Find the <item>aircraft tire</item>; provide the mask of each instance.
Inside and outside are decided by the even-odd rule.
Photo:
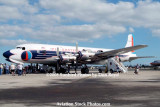
[[[87,67],[85,70],[85,74],[89,74],[89,69]]]
[[[110,73],[114,73],[115,72],[111,69],[110,68]]]
[[[101,69],[97,70],[100,72],[98,73],[102,73],[102,70]]]
[[[81,70],[81,74],[85,74],[85,68],[82,68]]]
[[[60,68],[59,73],[65,74],[66,73],[66,69],[62,68]]]

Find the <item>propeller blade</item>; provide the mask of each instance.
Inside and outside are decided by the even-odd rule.
[[[59,56],[59,47],[57,47],[57,56]]]
[[[78,52],[78,42],[76,42],[76,52]]]
[[[77,74],[78,61],[78,56],[77,56],[76,55],[75,67],[75,73]],[[78,55],[78,46],[78,42],[76,42],[76,54]]]

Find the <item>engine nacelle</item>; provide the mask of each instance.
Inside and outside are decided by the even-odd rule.
[[[80,52],[78,52],[79,56],[78,58],[81,60],[87,60],[91,58],[94,54],[95,53],[82,52],[78,51]]]
[[[90,58],[89,55],[83,54],[83,57],[82,55],[81,60],[88,60]]]
[[[63,63],[67,63],[73,61],[77,60],[76,59],[76,57],[72,55],[60,55],[59,57],[61,62]]]
[[[121,62],[129,61],[129,58],[131,58],[127,55],[121,55],[118,57],[116,57],[116,60],[119,60]]]

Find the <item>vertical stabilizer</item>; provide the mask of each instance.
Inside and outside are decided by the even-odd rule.
[[[129,33],[127,43],[125,47],[129,47],[134,46],[134,41],[133,36],[134,35],[130,34]],[[131,51],[134,52],[134,51],[135,50]]]

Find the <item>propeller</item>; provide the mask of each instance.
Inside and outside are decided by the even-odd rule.
[[[62,63],[63,59],[63,58],[61,54],[59,54],[59,47],[57,47],[57,53],[56,51],[58,58],[59,56],[59,61],[61,61]]]
[[[58,57],[59,55],[59,47],[57,47],[57,51],[56,52]]]
[[[75,73],[77,73],[78,61],[79,56],[78,49],[78,42],[76,42],[76,54],[78,54],[76,57],[76,64],[75,69]]]
[[[76,42],[76,51],[78,54],[78,42]]]
[[[57,60],[57,65],[56,63],[57,67],[57,72],[59,70],[60,62],[60,60]],[[61,57],[59,55],[59,47],[57,47],[57,52],[56,50],[57,56],[57,57]]]
[[[80,59],[82,56],[83,56],[81,51],[78,51],[78,42],[76,42],[76,58]]]

